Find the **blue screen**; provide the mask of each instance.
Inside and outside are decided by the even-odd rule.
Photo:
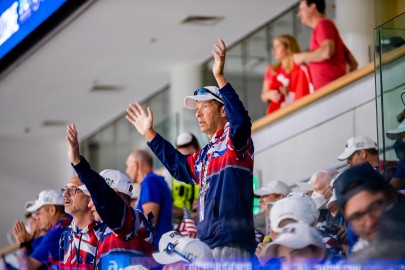
[[[50,16],[68,0],[0,0],[0,59],[1,59]]]

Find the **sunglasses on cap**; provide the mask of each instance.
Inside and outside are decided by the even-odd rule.
[[[175,245],[169,242],[165,250],[164,251],[168,254],[170,255],[174,253],[178,255],[184,259],[189,263],[192,263],[195,259],[195,255],[191,254],[193,253],[188,253],[184,254],[180,252],[175,249]]]
[[[206,88],[201,88],[199,89],[194,91],[194,96],[201,95],[205,95],[210,94],[222,101],[222,99],[221,95],[218,95],[214,93]]]

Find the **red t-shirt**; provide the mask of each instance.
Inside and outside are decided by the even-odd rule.
[[[329,59],[321,62],[310,62],[309,67],[312,80],[315,90],[317,90],[325,85],[346,74],[346,59],[349,52],[347,48],[344,44],[334,23],[330,19],[322,18],[318,23],[314,29],[310,41],[310,52],[320,47],[321,43],[326,40],[330,40],[334,41],[335,45],[335,52],[333,56]]]
[[[308,94],[313,92],[313,87],[311,83],[310,75],[308,69],[308,67],[304,64],[297,66],[294,62],[290,73],[288,73],[281,67],[274,73],[271,65],[267,68],[264,79],[269,82],[269,90],[278,90],[282,86],[289,87],[289,92],[287,96],[282,95],[279,102],[269,102],[269,105],[265,114],[269,114],[277,110],[290,104]]]

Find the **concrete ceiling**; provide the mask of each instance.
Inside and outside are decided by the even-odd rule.
[[[71,22],[33,52],[18,65],[9,71],[0,81],[0,136],[21,136],[26,138],[63,139],[65,135],[65,126],[53,127],[42,126],[45,121],[75,122],[80,128],[82,138],[91,134],[101,126],[123,113],[130,101],[142,100],[169,83],[170,68],[179,64],[200,64],[211,56],[212,45],[221,36],[229,45],[256,29],[296,3],[298,0],[218,0],[214,1],[174,0],[169,1],[113,0],[98,0]],[[222,16],[222,20],[214,26],[186,25],[181,23],[186,17],[193,16]],[[95,84],[104,85],[118,85],[122,90],[111,92],[89,92]]]

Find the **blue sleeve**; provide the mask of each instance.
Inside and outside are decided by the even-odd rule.
[[[399,159],[398,164],[396,171],[394,175],[395,178],[405,179],[405,162],[401,160],[400,161]]]
[[[241,151],[248,146],[251,134],[251,120],[242,102],[239,98],[237,94],[229,83],[220,89],[220,93],[223,99],[225,110],[228,120],[230,124],[230,134],[231,140],[236,151]]]
[[[103,177],[98,174],[98,173],[91,169],[90,164],[86,161],[84,157],[81,157],[79,163],[75,166],[73,166],[79,177],[81,181],[85,184],[91,195],[91,197],[98,213],[102,219],[107,225],[113,231],[121,229],[125,222],[125,217],[127,214],[125,202],[123,200],[106,182]]]
[[[65,229],[63,228],[56,228],[47,232],[43,237],[40,243],[35,248],[33,252],[30,256],[45,265],[47,265],[47,263],[50,256],[53,260],[56,261],[60,260],[59,255],[59,240],[61,235]]]
[[[162,204],[163,203],[161,199],[160,193],[161,193],[159,186],[153,181],[151,181],[152,176],[148,177],[149,178],[144,179],[141,185],[140,201],[142,201],[142,203],[153,202],[158,204]]]
[[[189,170],[187,160],[187,156],[183,155],[172,146],[169,142],[163,139],[158,133],[153,140],[147,143],[148,145],[155,154],[171,174],[175,179],[183,182],[191,184],[196,184],[192,177],[192,175]]]

